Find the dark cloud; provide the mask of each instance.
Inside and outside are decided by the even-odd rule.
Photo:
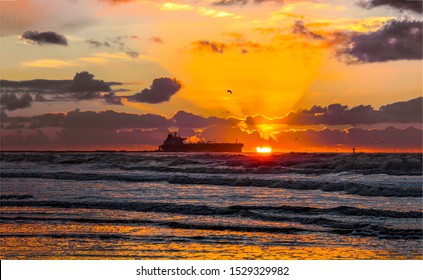
[[[72,81],[70,80],[54,80],[38,79],[33,80],[17,81],[1,80],[1,92],[17,92],[40,93],[57,92],[62,90],[70,85]]]
[[[150,129],[163,127],[167,127],[168,121],[165,117],[152,114],[145,114],[141,115],[121,113],[110,110],[98,112],[89,111],[81,112],[79,109],[74,111],[71,111],[65,114],[61,113],[53,114],[53,113],[34,116],[21,121],[29,124],[28,128],[32,129],[36,129],[49,127],[64,128],[96,129],[109,129],[113,130],[124,129]],[[18,121],[16,118],[9,121]]]
[[[18,148],[33,150],[34,149],[45,149],[49,148],[51,141],[47,135],[43,131],[39,130],[26,134],[24,134],[21,130],[17,130],[14,134],[1,135],[1,149],[7,149],[12,150]]]
[[[180,90],[181,86],[181,83],[175,79],[163,77],[154,80],[150,88],[142,90],[141,92],[127,97],[129,101],[136,102],[140,102],[154,104],[165,102],[170,100],[170,99],[176,92]]]
[[[233,143],[237,141],[243,143],[247,146],[254,147],[261,145],[266,145],[267,141],[262,138],[260,133],[256,131],[248,132],[243,130],[238,127],[226,126],[222,126],[216,125],[205,128],[199,135],[198,138],[207,140],[208,141],[225,142],[229,142]]]
[[[157,149],[159,143],[162,143],[165,136],[169,131],[166,129],[141,130],[137,129],[125,131],[121,131],[97,129],[66,128],[58,133],[57,145],[69,147],[77,150],[90,148],[93,149],[101,149],[105,147],[110,147],[109,149],[115,150],[122,149],[126,149],[131,146],[138,150],[142,149],[142,147],[150,149]]]
[[[30,94],[26,93],[19,96],[17,94],[13,93],[1,93],[0,98],[0,104],[2,108],[3,109],[11,111],[14,110],[26,108],[30,107],[33,100]]]
[[[70,101],[74,101],[96,99],[104,98],[107,103],[112,104],[122,104],[118,102],[119,98],[113,95],[101,95],[105,92],[112,92],[111,86],[122,85],[122,83],[114,82],[106,82],[102,80],[94,79],[94,75],[85,71],[76,74],[72,80],[49,80],[41,79],[22,81],[17,81],[1,80],[2,107],[5,107],[6,110],[14,110],[20,108],[26,108],[30,106],[32,102]]]
[[[299,34],[305,36],[305,37],[310,39],[321,40],[326,39],[321,35],[317,34],[311,31],[305,26],[303,21],[299,20],[297,21],[296,21],[292,29],[292,32],[295,34]]]
[[[183,111],[178,111],[170,120],[173,126],[180,128],[203,128],[215,125],[234,125],[233,120],[224,119],[212,116],[207,118]]]
[[[111,86],[122,85],[122,83],[116,82],[105,82],[102,80],[98,80],[94,79],[94,75],[88,72],[85,71],[77,73],[72,80],[52,80],[40,79],[19,81],[1,80],[1,92],[24,93],[47,94],[61,94],[77,92],[107,92],[111,91]]]
[[[411,122],[417,122],[422,123],[422,118],[423,98],[421,97],[408,101],[402,102],[398,102],[380,107],[380,114],[383,115],[383,119],[387,122],[400,122],[404,123]]]
[[[27,31],[23,33],[22,38],[33,43],[40,44],[38,45],[50,44],[54,44],[66,46],[69,45],[65,36],[55,32],[50,31],[46,32],[31,31]]]
[[[85,72],[80,72],[75,75],[68,89],[69,92],[78,93],[88,93],[109,92],[111,91],[111,87],[105,82],[101,80],[94,79],[94,75],[88,72],[84,71]],[[84,98],[82,99],[86,99],[88,98]]]
[[[110,93],[103,95],[103,96],[105,103],[113,105],[123,105],[122,100],[121,102],[121,97],[117,96],[116,96],[114,92],[110,92]]]
[[[418,0],[371,0],[369,1],[361,1],[357,4],[364,8],[370,9],[375,7],[384,6],[388,6],[395,9],[402,10],[406,10],[413,11],[413,12],[421,14],[423,10],[422,5],[423,7],[423,2]]]
[[[271,119],[261,115],[249,116],[245,119],[245,123],[250,126],[265,124],[277,124],[300,125],[349,125],[366,124],[389,123],[422,123],[422,114],[423,98],[421,97],[404,102],[399,102],[383,106],[378,110],[373,109],[370,105],[362,105],[356,106],[350,109],[346,106],[338,104],[332,104],[326,107],[314,106],[309,110],[302,110],[290,113],[285,117]]]
[[[400,21],[392,20],[387,23],[380,29],[374,32],[352,36],[348,46],[339,53],[340,57],[346,59],[347,63],[361,63],[382,62],[394,60],[418,60],[422,59],[422,21]]]

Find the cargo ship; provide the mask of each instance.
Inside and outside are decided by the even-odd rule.
[[[217,143],[209,141],[210,142],[185,143],[183,142],[188,138],[184,138],[175,132],[168,133],[168,135],[163,144],[159,146],[159,151],[170,152],[238,152],[236,153],[242,152],[243,144],[236,141],[236,143]]]

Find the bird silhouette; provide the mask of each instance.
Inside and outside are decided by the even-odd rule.
[[[232,94],[232,91],[231,90],[227,90],[228,93]]]

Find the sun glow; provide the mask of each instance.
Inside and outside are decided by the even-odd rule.
[[[257,153],[270,153],[272,152],[272,148],[270,147],[257,147],[256,149]]]

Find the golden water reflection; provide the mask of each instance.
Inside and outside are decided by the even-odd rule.
[[[372,239],[337,236],[336,240],[322,240],[322,236],[315,234],[278,234],[199,230],[174,229],[149,226],[83,225],[67,223],[69,224],[1,224],[0,229],[1,235],[0,240],[1,250],[0,258],[4,259],[150,259],[244,260],[266,260],[283,259],[287,260],[338,259],[422,259],[421,251],[417,248],[415,252],[402,253],[394,250],[368,249],[374,247]]]

